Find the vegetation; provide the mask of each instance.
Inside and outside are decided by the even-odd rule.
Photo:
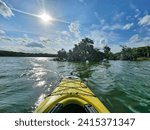
[[[75,44],[74,48],[70,50],[67,52],[63,49],[59,50],[58,53],[57,60],[64,61],[100,61],[104,59],[111,60],[146,60],[144,59],[149,60],[150,58],[150,46],[140,47],[136,48],[132,48],[125,46],[121,46],[122,48],[121,52],[116,53],[112,53],[110,47],[106,46],[103,48],[103,52],[96,48],[94,48],[94,44],[93,40],[92,40],[88,38],[84,38],[86,39],[82,39],[78,44]]]
[[[100,49],[94,47],[94,41],[88,38],[84,38],[77,44],[75,44],[74,48],[69,50],[67,53],[64,48],[58,51],[58,54],[50,54],[44,53],[46,54],[40,53],[28,53],[18,52],[6,51],[0,50],[0,56],[4,56],[19,57],[57,57],[56,60],[63,61],[95,61],[93,62],[104,60],[102,59],[113,60],[150,60],[150,46],[140,47],[136,48],[132,48],[125,46],[121,46],[122,48],[121,52],[116,53],[112,53],[110,47],[106,46],[103,48],[103,52],[99,50]]]
[[[67,56],[67,52],[63,49],[61,49],[60,51],[59,49],[57,56],[59,59],[59,60],[63,61],[66,60]]]
[[[134,48],[133,49],[126,46],[122,46],[122,51],[121,52],[120,59],[125,60],[136,60],[138,56],[137,54],[137,50],[138,49]]]
[[[150,46],[141,47],[135,48],[131,48],[126,46],[122,46],[122,51],[116,55],[116,59],[119,60],[119,59],[122,60],[139,60],[144,59],[142,60],[146,59],[149,59],[150,57]]]
[[[111,51],[111,48],[106,45],[103,50],[104,50],[104,55],[105,59],[108,59],[113,55]]]
[[[94,48],[93,44],[94,46],[94,44],[93,40],[92,40],[88,38],[84,38],[86,39],[82,39],[81,42],[80,41],[77,45],[76,43],[74,47],[71,51],[70,49],[68,53],[63,49],[59,51],[58,52],[58,60],[76,61],[99,61],[104,59],[104,53],[102,52],[100,52],[100,50],[96,48]]]
[[[15,57],[55,57],[58,55],[54,54],[50,54],[44,53],[46,54],[40,53],[28,53],[18,52],[6,51],[0,50],[0,56],[4,56]]]

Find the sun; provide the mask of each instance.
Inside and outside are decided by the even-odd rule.
[[[46,23],[51,22],[53,19],[51,16],[46,13],[44,13],[38,16],[43,20],[41,21],[44,21]]]

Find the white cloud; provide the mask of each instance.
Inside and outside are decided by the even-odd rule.
[[[41,48],[45,48],[45,46],[43,44],[35,42],[30,42],[32,43],[29,43],[25,46],[28,47],[32,47],[35,48],[33,47]]]
[[[5,46],[5,50],[7,50],[11,48],[12,45],[15,52],[16,49],[16,51],[31,52],[35,52],[35,50],[40,50],[38,51],[42,53],[46,53],[48,52],[43,50],[53,50],[55,53],[62,48],[66,49],[67,51],[75,46],[73,45],[76,44],[79,42],[79,39],[74,36],[70,31],[58,31],[54,33],[56,34],[55,35],[43,36],[45,35],[40,35],[37,37],[30,37],[26,34],[25,34],[21,37],[16,37],[4,36],[0,36],[0,48],[2,48],[1,45],[4,46]],[[7,49],[7,46],[9,46],[10,48]],[[17,48],[15,49],[14,48],[15,46]],[[48,53],[50,53],[49,51]]]
[[[147,36],[142,38],[142,36],[141,38],[138,34],[134,34],[136,35],[131,36],[127,42],[126,45],[130,47],[139,47],[146,46],[150,46],[150,37]]]
[[[5,42],[9,42],[13,40],[9,37],[1,36],[0,39],[0,41]]]
[[[1,36],[0,38],[0,42],[1,41],[4,43],[9,43],[10,44],[15,43],[24,45],[32,41],[30,38],[16,37],[15,38],[13,37],[5,36]]]
[[[125,12],[119,12],[121,13],[117,13],[113,18],[113,20],[118,20],[122,18],[125,14]]]
[[[141,41],[141,39],[139,35],[137,34],[133,35],[131,38],[130,36],[129,42],[131,43],[135,43],[136,45],[136,43]]]
[[[133,11],[134,10],[135,13],[134,18],[138,18],[140,16],[141,12],[133,3],[130,3],[130,7]]]
[[[122,29],[125,30],[129,30],[134,24],[133,23],[129,23],[129,24],[124,25]]]
[[[122,49],[120,45],[118,44],[110,44],[109,47],[110,47],[112,52],[115,53],[120,52]]]
[[[96,30],[92,30],[88,33],[87,37],[88,37],[93,40],[95,44],[93,45],[96,47],[100,49],[104,49],[102,48],[107,45],[109,46],[113,46],[114,47],[114,45],[112,44],[116,43],[116,40],[117,42],[119,37],[116,33],[112,32],[107,33],[101,30],[98,30],[94,29]],[[118,48],[115,49],[115,48],[112,49],[113,52],[117,52],[117,50]]]
[[[71,22],[69,26],[67,27],[69,27],[69,31],[75,34],[75,35],[78,39],[80,36],[80,28],[79,30],[80,25],[79,22]]]
[[[146,42],[149,42],[150,43],[150,37],[145,37],[142,39]],[[149,44],[149,45],[150,45],[150,44]]]
[[[140,10],[136,8],[135,11],[136,13],[134,17],[137,18],[138,18],[141,13],[141,11]]]
[[[96,47],[101,48],[103,48],[107,43],[107,38],[105,33],[101,31],[97,30],[92,30],[92,32],[91,30],[87,36],[88,37],[94,41]]]
[[[116,30],[121,29],[119,30],[123,29],[123,26],[119,24],[114,24],[116,25],[112,25],[110,29],[112,30]]]
[[[129,20],[133,20],[133,17],[129,15],[130,16],[126,16],[126,20],[131,21]]]
[[[144,17],[140,19],[138,23],[140,25],[144,25],[142,26],[146,25],[150,25],[150,15],[145,15]]]
[[[43,44],[48,44],[52,41],[48,38],[46,37],[39,37],[40,42],[45,43]]]
[[[96,47],[100,49],[101,49],[101,51],[103,50],[104,46],[108,45],[111,49],[111,51],[115,53],[115,52],[119,52],[121,49],[120,45],[114,43],[117,39],[118,41],[118,35],[112,32],[107,33],[102,31],[96,30],[94,30],[90,32],[88,36],[90,38],[93,40],[94,40],[95,46]]]
[[[0,29],[0,34],[5,34],[5,31],[1,30]]]
[[[26,38],[30,37],[27,35],[29,34],[27,34],[22,35]]]
[[[16,43],[25,45],[26,44],[32,41],[32,39],[28,38],[18,37],[20,38],[13,38],[13,39]]]
[[[68,37],[70,36],[70,32],[66,31],[62,31],[61,34],[65,36],[69,36]]]
[[[102,30],[128,30],[135,24],[131,23],[129,23],[124,25],[118,24],[110,25],[106,25],[102,27]]]
[[[6,3],[0,0],[0,14],[5,17],[10,17],[14,15],[12,12],[12,11],[6,4]]]

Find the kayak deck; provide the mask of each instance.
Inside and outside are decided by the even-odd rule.
[[[62,80],[59,84],[50,95],[48,95],[40,105],[36,108],[35,112],[42,112],[59,113],[89,113],[106,112],[104,113],[109,112],[108,110],[103,104],[94,94],[80,79],[73,77],[69,77],[62,79]]]

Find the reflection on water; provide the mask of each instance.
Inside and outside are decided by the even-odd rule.
[[[139,62],[117,61],[111,61],[107,64],[103,63],[82,63],[60,62],[54,61],[50,58],[4,58],[0,58],[0,112],[32,112],[37,105],[43,100],[43,98],[53,90],[60,79],[65,76],[72,74],[80,77],[89,87],[97,96],[108,108],[112,112],[150,112],[150,65],[150,61]]]

